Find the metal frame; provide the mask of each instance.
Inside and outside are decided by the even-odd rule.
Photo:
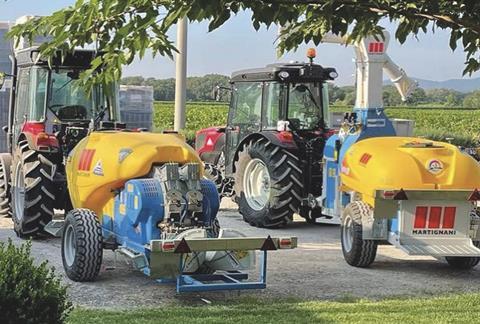
[[[267,238],[252,237],[196,239],[184,240],[186,239],[166,240],[174,244],[174,248],[164,252],[171,253],[179,257],[178,264],[178,274],[173,278],[160,278],[155,281],[161,283],[176,283],[176,289],[177,293],[188,292],[231,290],[260,289],[265,289],[267,281],[267,252],[284,249],[293,249],[297,247],[297,237],[273,238],[269,236]],[[184,255],[189,253],[201,251],[225,251],[228,250],[260,250],[260,262],[259,277],[258,281],[248,281],[249,274],[243,271],[217,271],[211,274],[200,274],[184,273]],[[162,251],[162,244],[163,240],[151,240],[151,250],[153,253]],[[290,243],[288,246],[282,246],[281,241],[286,238]]]
[[[260,276],[259,281],[245,281],[249,277],[247,273],[239,271],[225,272],[216,272],[212,274],[180,274],[176,280],[176,290],[178,293],[187,292],[212,291],[225,290],[266,289],[267,269],[267,251],[262,251],[260,259]],[[180,258],[179,268],[183,270],[183,253]]]

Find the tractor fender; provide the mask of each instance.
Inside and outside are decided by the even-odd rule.
[[[244,145],[249,142],[253,140],[258,140],[263,138],[269,141],[273,144],[282,148],[288,151],[295,151],[299,148],[294,141],[290,141],[282,140],[280,136],[279,137],[280,132],[276,131],[262,131],[264,132],[250,134],[242,139],[239,143],[235,152],[234,157],[232,161],[232,169],[235,173],[235,169],[234,165],[236,160],[237,162],[239,152]]]
[[[21,134],[19,138],[20,141],[23,137],[28,143],[30,151],[31,150],[38,151],[49,152],[53,153],[58,151],[58,147],[59,147],[58,141],[55,137],[51,136],[47,138],[43,139],[39,139],[37,135],[36,134],[26,133],[21,133]]]
[[[43,122],[25,122],[22,127],[22,131],[19,137],[19,141],[23,140],[27,140],[30,149],[35,151],[52,152],[58,152],[59,144],[57,138],[53,135],[49,134],[45,132],[45,126]]]
[[[200,156],[202,160],[207,163],[213,164],[217,164],[220,156],[224,149],[226,136],[225,135],[225,127],[209,127],[211,128],[202,129],[196,133],[195,144],[195,148],[197,152]]]

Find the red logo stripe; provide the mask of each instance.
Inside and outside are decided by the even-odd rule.
[[[83,166],[85,158],[86,152],[88,150],[83,150],[80,157],[79,161],[78,170],[83,170]]]
[[[424,228],[426,227],[427,219],[428,207],[418,206],[417,205],[416,210],[414,224],[414,228]]]
[[[371,53],[383,53],[385,48],[384,43],[382,42],[372,42],[368,44],[368,52]]]
[[[79,163],[78,170],[85,171],[89,171],[90,169],[94,154],[95,154],[95,150],[85,149],[84,149],[80,157]]]
[[[445,207],[443,221],[442,228],[452,229],[454,228],[456,209],[456,207]]]
[[[95,151],[96,150],[90,150],[88,153],[87,159],[85,163],[86,163],[86,170],[89,171],[91,166],[92,161]]]
[[[430,212],[428,224],[428,228],[439,228],[440,226],[440,224],[442,213],[443,208],[441,207],[431,207],[430,210]]]
[[[360,161],[360,163],[365,164],[367,164],[372,156],[370,154],[366,153],[365,153],[361,156]]]

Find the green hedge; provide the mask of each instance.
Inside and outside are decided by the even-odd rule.
[[[34,261],[30,255],[31,243],[29,242],[17,248],[9,239],[8,243],[0,242],[0,323],[4,324],[41,323],[55,324],[64,322],[72,307],[71,303],[67,299],[67,288],[62,284],[60,279],[54,273],[54,269],[48,267],[47,260],[38,265]]]

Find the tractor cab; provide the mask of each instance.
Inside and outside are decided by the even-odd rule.
[[[12,98],[9,117],[8,136],[9,147],[13,147],[23,136],[33,149],[46,152],[61,151],[66,155],[83,137],[87,135],[89,129],[98,129],[108,122],[118,120],[116,90],[113,84],[109,90],[97,85],[89,92],[80,86],[80,74],[90,68],[91,64],[97,53],[91,50],[78,50],[63,57],[59,56],[54,58],[51,64],[41,58],[37,46],[17,51],[15,57],[13,76],[16,86],[12,91]]]
[[[228,173],[233,171],[233,162],[237,146],[256,133],[261,133],[267,136],[280,145],[284,145],[290,148],[326,132],[328,115],[328,86],[326,81],[334,79],[337,75],[334,68],[324,68],[320,65],[309,63],[289,63],[287,64],[272,64],[262,68],[245,70],[234,73],[231,80],[232,90],[232,95],[226,131],[226,169]]]

